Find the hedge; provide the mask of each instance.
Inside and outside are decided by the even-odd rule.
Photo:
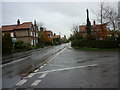
[[[73,40],[71,44],[71,46],[77,47],[81,47],[94,48],[118,48],[119,46],[120,41],[110,40],[90,40],[92,41],[86,40]]]

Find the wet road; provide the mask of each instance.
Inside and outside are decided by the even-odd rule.
[[[70,44],[67,44],[67,47],[63,49],[59,52],[57,53],[51,58],[45,64],[41,66],[32,73],[17,82],[15,86],[14,84],[14,88],[117,88],[118,86],[118,52],[115,50],[92,50],[77,50],[70,47]]]
[[[52,58],[54,54],[58,52],[67,46],[67,44],[61,44],[63,45],[52,46],[46,47],[42,49],[38,49],[35,51],[34,51],[25,57],[21,58],[18,59],[18,57],[14,58],[16,57],[12,58],[15,60],[9,63],[5,64],[4,64],[0,67],[2,67],[2,87],[5,88],[12,88],[15,84],[21,80],[21,76],[26,75],[30,72],[34,70],[36,68],[40,66],[45,63],[48,59]],[[21,57],[20,55],[19,57]],[[12,59],[11,57],[10,59]]]

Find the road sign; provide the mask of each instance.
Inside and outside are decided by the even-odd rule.
[[[12,42],[16,42],[16,38],[12,38]]]

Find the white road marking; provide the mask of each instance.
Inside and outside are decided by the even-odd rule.
[[[34,73],[32,73],[27,77],[30,78],[34,75],[36,74]]]
[[[43,66],[39,67],[42,68],[43,68]]]
[[[22,80],[15,85],[22,85],[28,80],[24,79]]]
[[[44,66],[46,65],[45,63]]]
[[[38,78],[44,78],[47,74],[48,73],[44,73]]]
[[[50,62],[51,61],[57,56],[63,52],[66,48],[64,48],[64,49],[55,54],[49,61]]]
[[[31,85],[33,86],[37,86],[41,81],[42,80],[38,80],[34,81]]]
[[[46,62],[49,63],[51,61]]]
[[[89,67],[97,66],[99,64],[95,64],[91,65],[87,65],[83,66],[72,67],[60,69],[52,70],[40,72],[38,72],[35,74],[45,73],[58,71],[69,70],[74,69],[78,69],[82,68]]]
[[[36,72],[40,69],[37,69],[33,72]]]

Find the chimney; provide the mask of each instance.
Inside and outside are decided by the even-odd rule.
[[[40,27],[40,31],[43,31],[44,28],[42,27]]]
[[[96,25],[95,19],[93,22],[93,25]]]
[[[54,33],[54,36],[56,36],[56,33]]]
[[[17,23],[17,25],[20,25],[20,20],[18,18]]]

